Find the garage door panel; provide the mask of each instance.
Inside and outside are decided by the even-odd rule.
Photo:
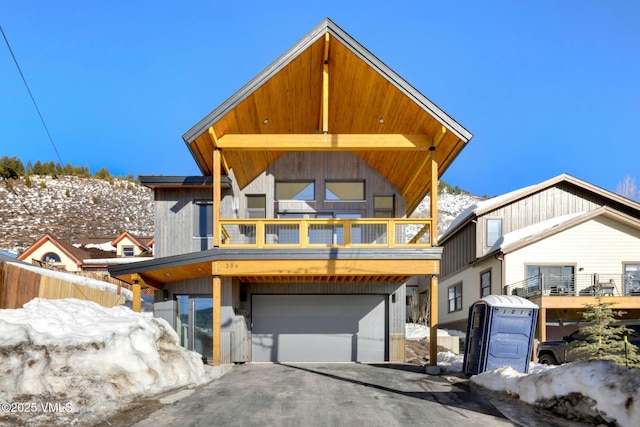
[[[386,313],[384,295],[254,295],[252,302],[252,361],[306,361],[329,362],[360,361],[384,361],[386,345],[385,339]]]

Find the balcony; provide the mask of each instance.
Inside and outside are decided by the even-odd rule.
[[[318,248],[322,247],[337,248],[408,248],[431,247],[431,219],[377,219],[221,219],[222,247],[263,248]]]
[[[628,274],[576,274],[574,275],[540,275],[506,286],[504,291],[505,295],[515,295],[530,299],[544,296],[640,296],[640,277]]]

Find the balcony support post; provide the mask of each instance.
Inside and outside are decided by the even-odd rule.
[[[213,150],[213,199],[212,197],[213,204],[212,208],[213,212],[213,246],[218,248],[221,244],[220,207],[221,197],[221,153],[219,147]]]
[[[430,333],[429,344],[429,366],[437,366],[437,352],[438,310],[438,277],[432,274],[429,289],[429,305],[430,303],[429,318]]]

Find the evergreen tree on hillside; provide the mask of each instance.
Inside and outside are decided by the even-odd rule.
[[[16,179],[25,174],[24,166],[21,160],[14,156],[10,158],[7,156],[3,156],[0,160],[0,177],[7,179]]]
[[[582,339],[571,342],[569,346],[579,352],[579,359],[590,360],[612,360],[618,364],[633,367],[640,366],[640,358],[637,353],[637,347],[626,341],[625,335],[632,332],[623,325],[615,326],[619,322],[616,318],[626,313],[622,311],[615,311],[610,307],[616,303],[604,302],[596,286],[596,304],[585,304],[585,310],[582,314],[584,320],[590,324],[581,328]]]

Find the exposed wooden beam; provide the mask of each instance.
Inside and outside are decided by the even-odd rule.
[[[436,157],[436,152],[435,147],[430,153],[431,168],[430,187],[430,205],[431,227],[431,246],[437,246],[438,242],[438,193],[438,188],[439,166]]]
[[[229,151],[356,151],[428,151],[432,145],[430,137],[426,135],[384,134],[250,134],[228,134],[218,139],[217,146],[222,149]]]
[[[410,189],[418,178],[424,173],[423,171],[426,166],[429,162],[431,158],[430,154],[426,154],[420,165],[416,171],[411,177],[407,184],[404,187],[402,191],[403,196],[407,197],[406,196]],[[436,148],[446,133],[446,127],[442,126],[440,130],[435,136],[432,140],[432,146]]]
[[[213,365],[218,367],[221,363],[221,315],[220,311],[221,303],[221,277],[214,275],[212,282],[212,293],[213,305],[212,309],[213,323]],[[213,272],[215,275],[215,268]]]
[[[326,260],[292,260],[288,259],[276,260],[253,260],[239,259],[237,260],[214,261],[214,274],[239,277],[247,276],[301,276],[310,277],[327,275],[327,271],[331,271],[331,276],[386,276],[391,271],[401,270],[411,275],[424,275],[439,274],[440,267],[438,260],[427,260],[421,259],[409,260],[387,259],[348,259],[340,260],[336,259]]]
[[[141,286],[144,282],[138,274],[133,274],[132,277],[133,281],[132,288],[132,310],[135,312],[141,312]]]
[[[438,343],[437,345],[438,328],[438,277],[434,275],[431,278],[429,289],[430,306],[429,315],[430,334],[429,347],[429,366],[437,366]]]
[[[220,150],[216,148],[213,152],[213,208],[213,246],[218,248],[221,244],[221,238],[220,213],[221,191],[221,157]]]
[[[218,140],[217,135],[213,126],[210,126],[208,130],[209,135],[213,143],[214,149],[218,147]],[[221,152],[221,158],[222,164],[226,174],[229,175],[230,171],[230,168],[223,154]]]
[[[322,98],[322,130],[323,134],[329,134],[329,46],[330,36],[328,32],[325,35],[324,57],[323,64],[323,75]]]

